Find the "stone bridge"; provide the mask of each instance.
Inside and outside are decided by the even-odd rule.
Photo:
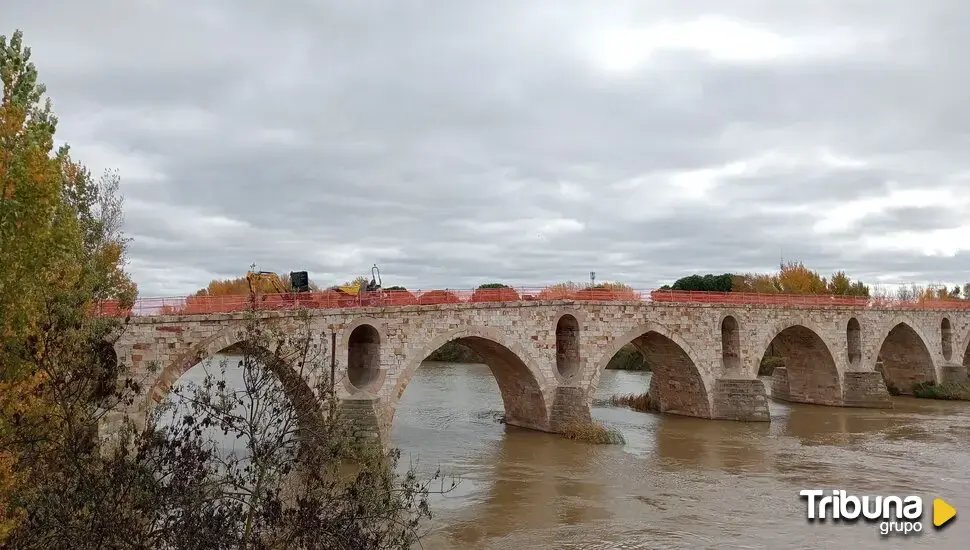
[[[892,407],[886,382],[906,393],[920,381],[966,380],[970,354],[970,310],[835,306],[821,307],[601,301],[539,300],[508,303],[470,303],[318,310],[310,310],[312,330],[318,334],[336,333],[337,394],[342,407],[355,419],[359,436],[380,437],[386,444],[396,407],[420,364],[446,342],[457,341],[476,351],[488,364],[502,394],[507,424],[551,432],[561,431],[568,423],[589,420],[592,397],[605,366],[621,347],[632,342],[655,367],[649,391],[658,412],[714,419],[745,421],[769,421],[765,385],[755,376],[767,351],[786,360],[773,374],[771,396],[792,402],[851,407]],[[114,346],[118,359],[143,380],[145,392],[126,414],[141,422],[187,369],[237,343],[243,337],[246,313],[132,317]],[[298,317],[294,311],[268,311],[259,314],[284,326]]]

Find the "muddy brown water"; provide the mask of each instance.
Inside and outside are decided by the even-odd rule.
[[[842,545],[853,548],[919,547],[970,548],[970,403],[894,398],[895,410],[849,409],[770,402],[772,423],[737,423],[645,413],[601,405],[611,394],[641,392],[648,388],[650,373],[605,371],[594,401],[593,417],[621,431],[627,442],[621,446],[590,445],[498,423],[503,409],[499,389],[486,366],[425,363],[409,385],[394,419],[391,444],[402,450],[402,465],[429,474],[439,468],[445,475],[460,478],[456,489],[431,499],[435,515],[424,549],[480,549],[815,548]],[[918,535],[881,537],[878,523],[809,523],[800,489],[843,489],[854,495],[916,495],[924,498],[923,532]],[[939,532],[932,525],[932,501],[939,496],[958,509],[957,518]]]
[[[404,394],[393,423],[391,444],[402,450],[401,470],[412,466],[426,477],[439,468],[445,476],[458,478],[457,488],[431,498],[434,517],[421,547],[428,549],[583,549],[718,548],[774,549],[841,547],[862,549],[925,547],[970,549],[970,403],[894,398],[894,410],[851,409],[770,402],[771,424],[716,421],[640,412],[603,405],[612,394],[642,393],[649,387],[650,373],[604,371],[594,401],[593,418],[621,431],[627,443],[613,446],[591,445],[502,424],[503,405],[497,384],[485,365],[427,363],[421,366]],[[880,536],[878,523],[809,523],[800,489],[843,489],[854,495],[916,495],[924,498],[923,532],[917,536]],[[932,525],[932,500],[939,496],[955,507],[959,515],[939,532]],[[180,382],[202,379],[205,370],[196,366]]]

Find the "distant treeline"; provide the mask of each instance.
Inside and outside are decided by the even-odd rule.
[[[690,275],[677,280],[671,285],[664,285],[661,289],[692,291],[743,292],[798,294],[823,294],[857,296],[869,296],[870,288],[861,281],[853,281],[842,271],[835,272],[828,280],[816,271],[808,269],[800,262],[789,262],[782,265],[777,273],[755,274],[737,274],[727,273],[719,275],[710,274],[704,275]]]
[[[778,273],[756,274],[736,274],[728,273],[720,274],[692,275],[681,278],[669,285],[664,285],[661,289],[687,291],[740,292],[795,294],[813,294],[892,298],[903,300],[924,299],[954,300],[963,299],[970,299],[970,283],[950,288],[943,286],[924,287],[919,285],[902,286],[891,290],[877,288],[873,289],[861,281],[852,281],[844,271],[838,271],[829,278],[822,277],[817,271],[810,270],[800,262],[789,262],[781,265]]]
[[[611,359],[607,364],[606,369],[615,370],[652,371],[651,366],[638,348],[632,344],[627,344],[620,349]]]
[[[427,357],[426,361],[446,362],[455,363],[484,363],[483,359],[468,347],[456,341],[452,341],[445,344],[439,348]]]

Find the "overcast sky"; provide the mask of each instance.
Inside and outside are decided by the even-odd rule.
[[[132,245],[130,269],[144,297],[190,293],[214,278],[239,276],[253,263],[268,271],[307,270],[318,284],[336,284],[380,265],[385,285],[464,288],[492,281],[534,285],[564,280],[620,280],[645,289],[694,273],[776,269],[781,254],[828,274],[839,268],[867,282],[965,282],[970,280],[970,63],[970,4],[963,0],[609,1],[197,0],[2,0],[0,34],[22,28],[60,119],[58,134],[94,170],[119,169]]]

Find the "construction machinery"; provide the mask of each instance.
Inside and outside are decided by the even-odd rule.
[[[306,271],[290,272],[290,288],[286,286],[275,272],[263,271],[249,271],[246,276],[249,285],[250,293],[256,296],[260,302],[272,302],[287,307],[300,304],[299,294],[310,291],[309,279]],[[274,292],[265,292],[265,286],[264,282],[268,282]],[[275,292],[275,297],[271,297]]]
[[[382,287],[382,281],[380,271],[375,263],[371,269],[371,277],[370,281],[366,283],[360,282],[356,284],[346,285],[336,287],[336,289],[348,296],[355,297],[357,302],[362,305],[381,305],[384,294]],[[366,280],[366,276],[360,279]]]
[[[289,291],[279,278],[275,272],[263,271],[254,272],[249,270],[246,277],[252,294],[259,294],[262,286],[260,283],[264,281],[269,282],[275,292],[288,295]]]

